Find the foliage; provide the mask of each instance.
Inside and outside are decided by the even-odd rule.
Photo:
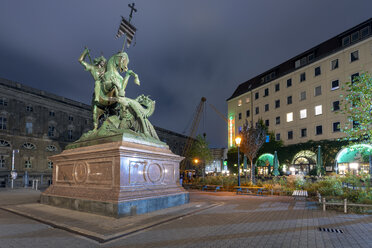
[[[230,173],[238,173],[238,165],[237,167],[238,161],[238,154],[237,147],[233,147],[228,150],[227,157],[227,166]],[[243,163],[243,155],[244,155],[241,151],[240,154],[240,160],[239,162]]]
[[[346,139],[352,143],[357,143],[361,142],[372,143],[372,78],[370,74],[366,73],[362,73],[360,76],[355,78],[351,81],[346,83],[346,90],[347,94],[344,96],[342,101],[343,107],[342,112],[348,116],[349,120],[341,130],[347,134]]]
[[[209,146],[208,143],[205,138],[204,138],[200,135],[198,135],[192,145],[189,153],[189,157],[193,159],[197,158],[200,162],[195,165],[198,169],[203,169],[205,165],[212,161],[213,159],[211,151],[208,146]]]
[[[266,137],[266,130],[264,125],[263,124],[262,120],[260,120],[257,124],[256,128],[251,125],[248,124],[248,121],[244,124],[242,130],[241,134],[242,138],[241,147],[242,152],[247,156],[251,163],[251,182],[254,183],[255,173],[255,169],[253,161],[256,157],[259,150],[261,148],[265,141]]]

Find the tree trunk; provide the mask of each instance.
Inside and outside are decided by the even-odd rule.
[[[251,163],[251,183],[254,184],[255,182],[254,178],[255,180],[255,170],[254,165],[252,160],[253,160],[252,158]]]

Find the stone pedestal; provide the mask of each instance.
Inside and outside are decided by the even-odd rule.
[[[53,162],[53,183],[41,196],[41,203],[77,210],[89,212],[115,217],[119,217],[140,214],[188,203],[190,195],[179,184],[179,163],[183,158],[174,154],[166,147],[160,147],[123,141],[114,142],[66,150],[60,154],[50,157]]]

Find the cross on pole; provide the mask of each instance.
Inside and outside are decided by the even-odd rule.
[[[133,4],[128,4],[128,7],[131,9],[129,17],[129,23],[131,21],[132,17],[133,11],[136,12],[137,12],[137,9],[133,6],[135,6],[135,3],[131,3]]]

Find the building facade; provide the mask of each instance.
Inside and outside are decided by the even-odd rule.
[[[372,18],[362,23],[316,46],[269,70],[239,85],[231,97],[227,100],[228,106],[228,147],[234,146],[235,135],[238,134],[245,122],[255,125],[261,118],[271,132],[275,133],[276,140],[282,140],[285,145],[301,143],[311,140],[315,141],[322,140],[334,140],[345,136],[339,129],[348,121],[346,116],[340,113],[341,103],[341,95],[345,93],[344,84],[363,72],[372,72],[372,38],[371,34],[372,24]]]
[[[14,168],[22,179],[27,171],[29,181],[36,178],[42,184],[50,184],[51,180],[53,164],[48,157],[62,152],[66,145],[78,139],[85,132],[93,129],[91,106],[59,96],[29,87],[16,82],[0,78],[0,185],[4,186],[9,181],[10,173],[12,166],[12,156],[13,150],[18,150],[14,157]],[[155,127],[160,140],[167,143],[172,151],[177,154],[180,155],[188,137],[162,128]],[[23,184],[24,181],[18,179],[17,184]]]

